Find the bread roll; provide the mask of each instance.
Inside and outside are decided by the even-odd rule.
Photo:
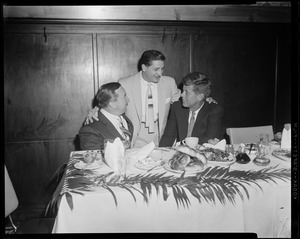
[[[177,151],[190,155],[191,157],[195,157],[203,163],[203,165],[206,165],[207,164],[207,160],[206,156],[202,153],[200,153],[193,149],[187,146],[183,145],[179,145],[177,148]]]
[[[170,159],[169,164],[172,169],[179,170],[184,170],[185,166],[189,164],[190,160],[190,156],[184,153],[176,152],[172,159]]]

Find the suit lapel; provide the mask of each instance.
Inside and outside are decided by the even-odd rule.
[[[105,127],[107,132],[109,132],[114,135],[118,135],[116,136],[121,138],[119,139],[123,139],[123,138],[111,122],[104,116],[100,110],[98,112],[99,124],[96,124],[95,127],[99,129],[100,133],[101,132],[103,131],[103,127]]]
[[[157,84],[157,85],[158,103],[158,109],[159,119],[160,125],[159,123],[160,132],[162,131],[162,127],[164,118],[165,107],[166,97],[166,88],[164,82],[161,78]]]
[[[133,130],[133,125],[131,121],[129,119],[125,114],[121,115],[123,116],[127,123],[128,129],[131,134],[131,138],[132,140]]]
[[[193,132],[195,128],[196,130],[200,124],[203,120],[203,118],[207,115],[208,107],[208,103],[204,102],[204,104],[202,108],[200,110],[197,116],[195,124],[193,130]]]
[[[136,106],[136,111],[139,118],[139,121],[141,121],[142,109],[142,104],[141,97],[142,99],[141,92],[141,81],[140,77],[141,73],[140,72],[136,74],[133,80],[133,86],[135,87],[131,87],[131,92],[132,98],[134,102],[135,108]]]

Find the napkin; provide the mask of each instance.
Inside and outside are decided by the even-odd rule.
[[[155,147],[155,145],[153,141],[151,142],[139,149],[131,155],[131,158],[135,160],[140,160],[148,157],[151,152],[152,152]]]
[[[114,143],[107,142],[105,149],[105,154],[104,152],[105,157],[105,161],[110,168],[117,172],[119,171],[119,161],[121,161],[124,159],[125,151],[124,145],[119,137],[118,137],[112,142]]]
[[[288,131],[285,127],[282,132],[281,143],[281,148],[287,149],[291,149],[291,130],[289,127]]]
[[[204,143],[203,146],[207,148],[212,148],[219,149],[223,151],[225,151],[226,141],[225,139],[224,139],[220,141],[216,144],[215,145],[207,143]]]

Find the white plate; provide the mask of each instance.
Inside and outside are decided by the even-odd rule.
[[[181,174],[184,172],[183,170],[175,170],[170,167],[169,163],[166,163],[164,167],[166,170],[174,173]],[[202,167],[204,168],[193,170],[186,171],[185,170],[185,175],[194,174],[204,171],[206,168],[206,166]]]
[[[175,153],[176,151],[176,150],[172,148],[160,147],[161,148],[156,148],[152,151],[148,157],[150,157],[154,159],[161,160],[161,159],[166,160],[171,159]]]
[[[231,161],[230,160],[222,161],[215,161],[207,160],[207,163],[210,164],[218,166],[225,166],[235,162],[237,160],[235,159]]]
[[[156,169],[163,167],[163,165],[159,166],[156,165],[158,165],[162,162],[160,161],[167,161],[172,158],[172,157],[175,153],[177,151],[171,148],[166,148],[162,147],[160,148],[156,148],[151,152],[147,158],[140,160],[136,161],[134,165],[136,168],[144,170],[148,170],[156,166],[157,166]]]
[[[285,161],[290,161],[291,159],[291,157],[286,156],[286,154],[290,154],[291,156],[291,151],[287,149],[275,149],[274,151],[273,149],[272,155]]]
[[[139,161],[135,162],[134,166],[139,169],[146,170],[148,170],[156,166],[157,166],[156,169],[160,168],[163,166],[158,166],[161,162],[161,160],[151,159],[153,158],[148,157],[147,158],[142,160],[137,160]]]
[[[101,161],[95,161],[95,162],[91,164],[87,164],[82,161],[80,161],[74,164],[74,166],[75,168],[80,169],[85,169],[92,170],[100,168],[102,166],[103,166],[104,163]]]

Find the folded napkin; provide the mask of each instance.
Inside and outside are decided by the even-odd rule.
[[[153,141],[151,142],[139,149],[131,155],[131,159],[138,160],[140,160],[148,157],[151,152],[152,152],[155,147],[155,145]]]
[[[204,143],[203,146],[207,148],[212,148],[219,149],[223,151],[225,151],[226,141],[225,139],[224,139],[220,141],[216,144],[215,145],[207,143]]]
[[[291,130],[289,127],[288,131],[285,127],[282,132],[281,143],[281,148],[286,149],[291,149]]]
[[[105,154],[104,152],[105,157],[105,161],[108,166],[116,172],[119,172],[119,167],[120,161],[124,160],[125,150],[124,146],[120,138],[118,137],[112,142],[114,143],[107,142],[105,149]]]

